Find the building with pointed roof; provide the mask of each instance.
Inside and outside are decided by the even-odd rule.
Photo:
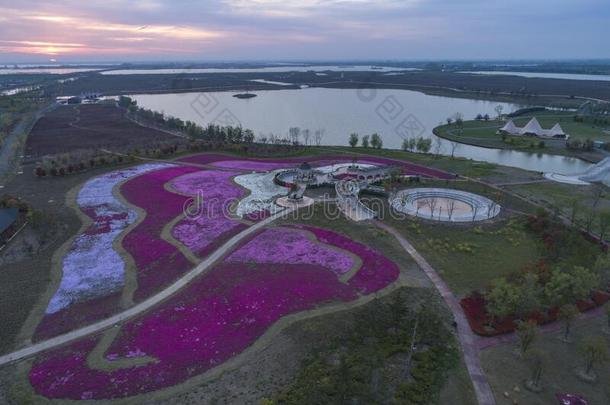
[[[509,120],[503,127],[498,130],[498,134],[506,134],[516,136],[533,136],[549,138],[569,139],[569,135],[565,133],[559,123],[557,123],[550,129],[544,129],[536,118],[534,117],[523,127],[519,127],[514,124],[513,120]]]

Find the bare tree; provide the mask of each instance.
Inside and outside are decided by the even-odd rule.
[[[309,142],[311,135],[309,130],[306,130],[302,133],[304,145],[307,146],[309,145]]]
[[[299,140],[299,137],[301,133],[301,129],[298,127],[291,127],[289,130],[289,136],[290,142],[294,145],[298,144]],[[308,130],[304,130],[303,133],[305,137],[305,131],[309,131]]]
[[[455,153],[456,149],[459,147],[459,143],[455,141],[450,141],[451,153],[451,157],[453,160]]]
[[[438,159],[439,155],[440,157],[440,151],[442,147],[442,139],[439,137],[435,137],[434,140],[434,153]]]
[[[499,119],[501,118],[504,107],[503,106],[499,104],[494,109],[497,115],[497,119]]]
[[[314,138],[315,144],[316,146],[320,146],[322,142],[325,132],[325,130],[323,129],[319,129],[315,131]]]
[[[433,197],[432,197],[424,199],[424,203],[429,207],[430,211],[430,218],[433,219],[433,217],[436,207],[438,203],[437,199]]]
[[[447,207],[448,217],[451,222],[453,215],[453,214],[455,210],[456,200],[452,199],[449,200]]]

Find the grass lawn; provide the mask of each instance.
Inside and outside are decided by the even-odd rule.
[[[606,187],[602,185],[602,194],[597,198],[596,193],[598,192],[594,186],[576,186],[552,182],[547,183],[542,183],[525,185],[507,186],[506,188],[518,194],[532,199],[552,209],[557,208],[566,217],[571,218],[575,201],[577,203],[576,214],[576,221],[584,227],[590,217],[593,216],[591,231],[599,233],[599,213],[603,211],[610,211],[610,190]],[[595,205],[596,198],[598,201]]]
[[[591,320],[577,322],[573,327],[573,337],[574,343],[568,344],[562,342],[559,337],[561,332],[542,335],[534,344],[535,348],[547,354],[547,363],[542,375],[543,392],[535,393],[525,390],[524,383],[531,373],[525,362],[514,354],[515,344],[509,344],[487,349],[482,352],[482,362],[499,405],[513,404],[512,400],[517,400],[519,404],[538,405],[557,404],[556,393],[569,393],[582,395],[591,404],[610,404],[610,368],[607,363],[595,367],[599,379],[595,384],[585,383],[576,376],[576,369],[583,366],[583,361],[578,349],[580,340],[585,336],[604,336],[602,332],[602,325],[605,321],[604,317]],[[504,392],[509,392],[510,398],[504,397]],[[519,387],[517,392],[514,387]]]
[[[540,256],[539,246],[536,237],[525,230],[522,220],[518,217],[505,217],[492,223],[466,224],[455,225],[443,223],[434,223],[429,221],[386,215],[382,220],[396,229],[413,244],[416,248],[440,274],[457,296],[463,296],[476,289],[484,289],[495,279],[510,274],[536,262]]]
[[[532,137],[508,136],[504,141],[501,135],[496,134],[497,130],[503,126],[506,122],[497,120],[483,121],[472,120],[464,122],[463,133],[460,134],[456,124],[438,126],[434,131],[438,135],[445,138],[463,143],[486,147],[502,149],[512,149],[535,152],[583,157],[590,160],[600,160],[602,156],[599,152],[583,152],[568,150],[565,146],[565,140],[540,139]],[[562,113],[554,111],[546,111],[526,115],[513,119],[517,126],[525,126],[530,119],[535,116],[543,128],[549,129],[558,122],[566,133],[570,134],[570,139],[584,140],[589,139],[610,142],[610,134],[603,132],[609,128],[588,122],[574,122],[572,113]],[[544,146],[540,146],[540,141],[544,141]]]

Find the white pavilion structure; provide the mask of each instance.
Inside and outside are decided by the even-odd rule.
[[[568,139],[569,135],[565,133],[559,123],[557,123],[550,129],[543,129],[538,120],[534,117],[523,127],[519,127],[514,124],[513,120],[509,120],[503,127],[498,130],[498,134],[504,133],[516,136],[534,136],[548,138],[557,138]]]

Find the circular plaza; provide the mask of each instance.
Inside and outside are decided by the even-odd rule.
[[[391,205],[397,211],[408,215],[435,221],[450,222],[473,222],[491,219],[499,214],[501,209],[500,205],[489,199],[479,195],[459,190],[439,188],[416,188],[399,191],[391,200]]]

